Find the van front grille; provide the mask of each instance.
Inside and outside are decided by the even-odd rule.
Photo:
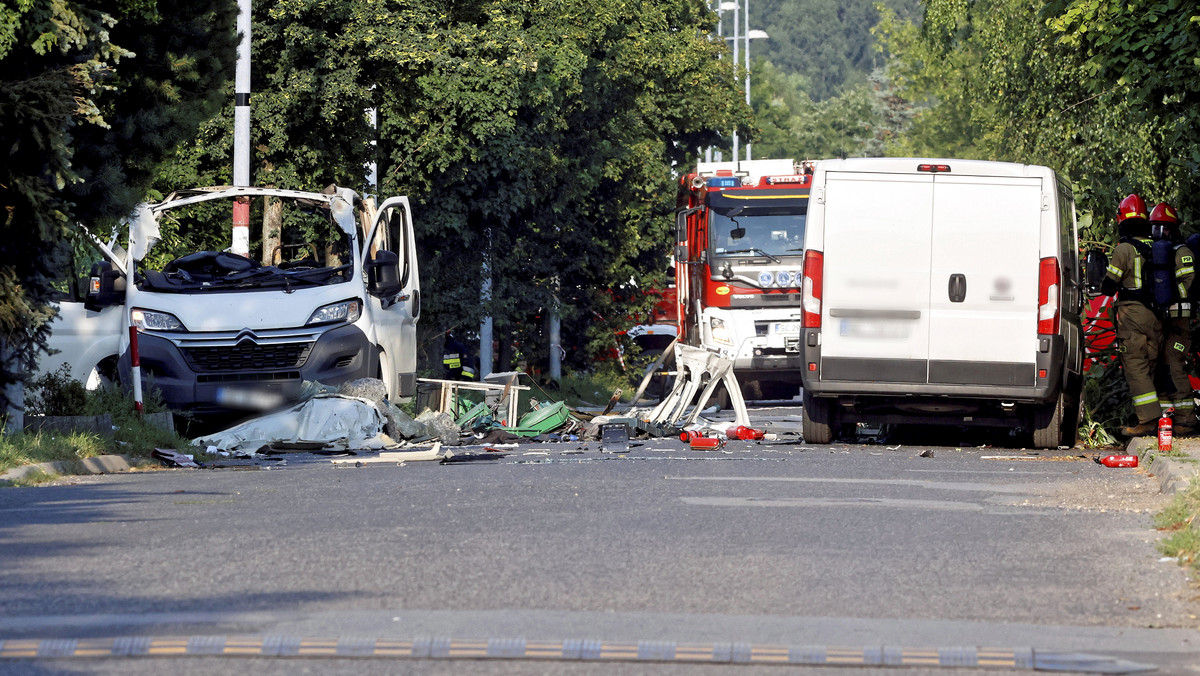
[[[196,347],[183,349],[183,353],[193,371],[202,373],[220,371],[278,369],[291,369],[303,366],[312,347],[312,342],[298,343],[268,344],[264,345],[247,343],[225,347]]]

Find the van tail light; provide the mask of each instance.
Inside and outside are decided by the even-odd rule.
[[[1060,270],[1058,259],[1054,257],[1042,258],[1040,264],[1038,294],[1038,319],[1037,326],[1038,334],[1058,334],[1060,327],[1060,295],[1059,291],[1061,287]]]
[[[809,250],[805,252],[803,267],[802,302],[803,328],[821,328],[821,308],[823,265],[823,255],[821,251]]]

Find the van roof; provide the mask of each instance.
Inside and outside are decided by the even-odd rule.
[[[901,174],[919,174],[918,166],[926,164],[947,165],[951,168],[948,173],[956,175],[1020,177],[1033,176],[1045,176],[1052,170],[1044,166],[1008,162],[939,158],[850,158],[848,159],[822,160],[817,163],[817,170],[827,172],[844,171]]]

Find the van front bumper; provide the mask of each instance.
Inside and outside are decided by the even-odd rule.
[[[249,338],[244,334],[186,334],[156,335],[144,332],[137,339],[144,387],[157,389],[168,408],[201,413],[267,409],[294,401],[300,397],[304,380],[336,385],[347,381],[376,375],[372,367],[378,360],[376,350],[359,328],[352,324],[328,329],[262,331]],[[119,367],[123,384],[132,382],[130,353],[128,349],[121,355]]]

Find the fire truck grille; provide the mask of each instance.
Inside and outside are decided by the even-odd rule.
[[[312,347],[312,342],[262,345],[246,344],[229,347],[217,347],[187,348],[183,350],[190,367],[197,372],[244,370],[282,369],[297,368],[303,365]]]

